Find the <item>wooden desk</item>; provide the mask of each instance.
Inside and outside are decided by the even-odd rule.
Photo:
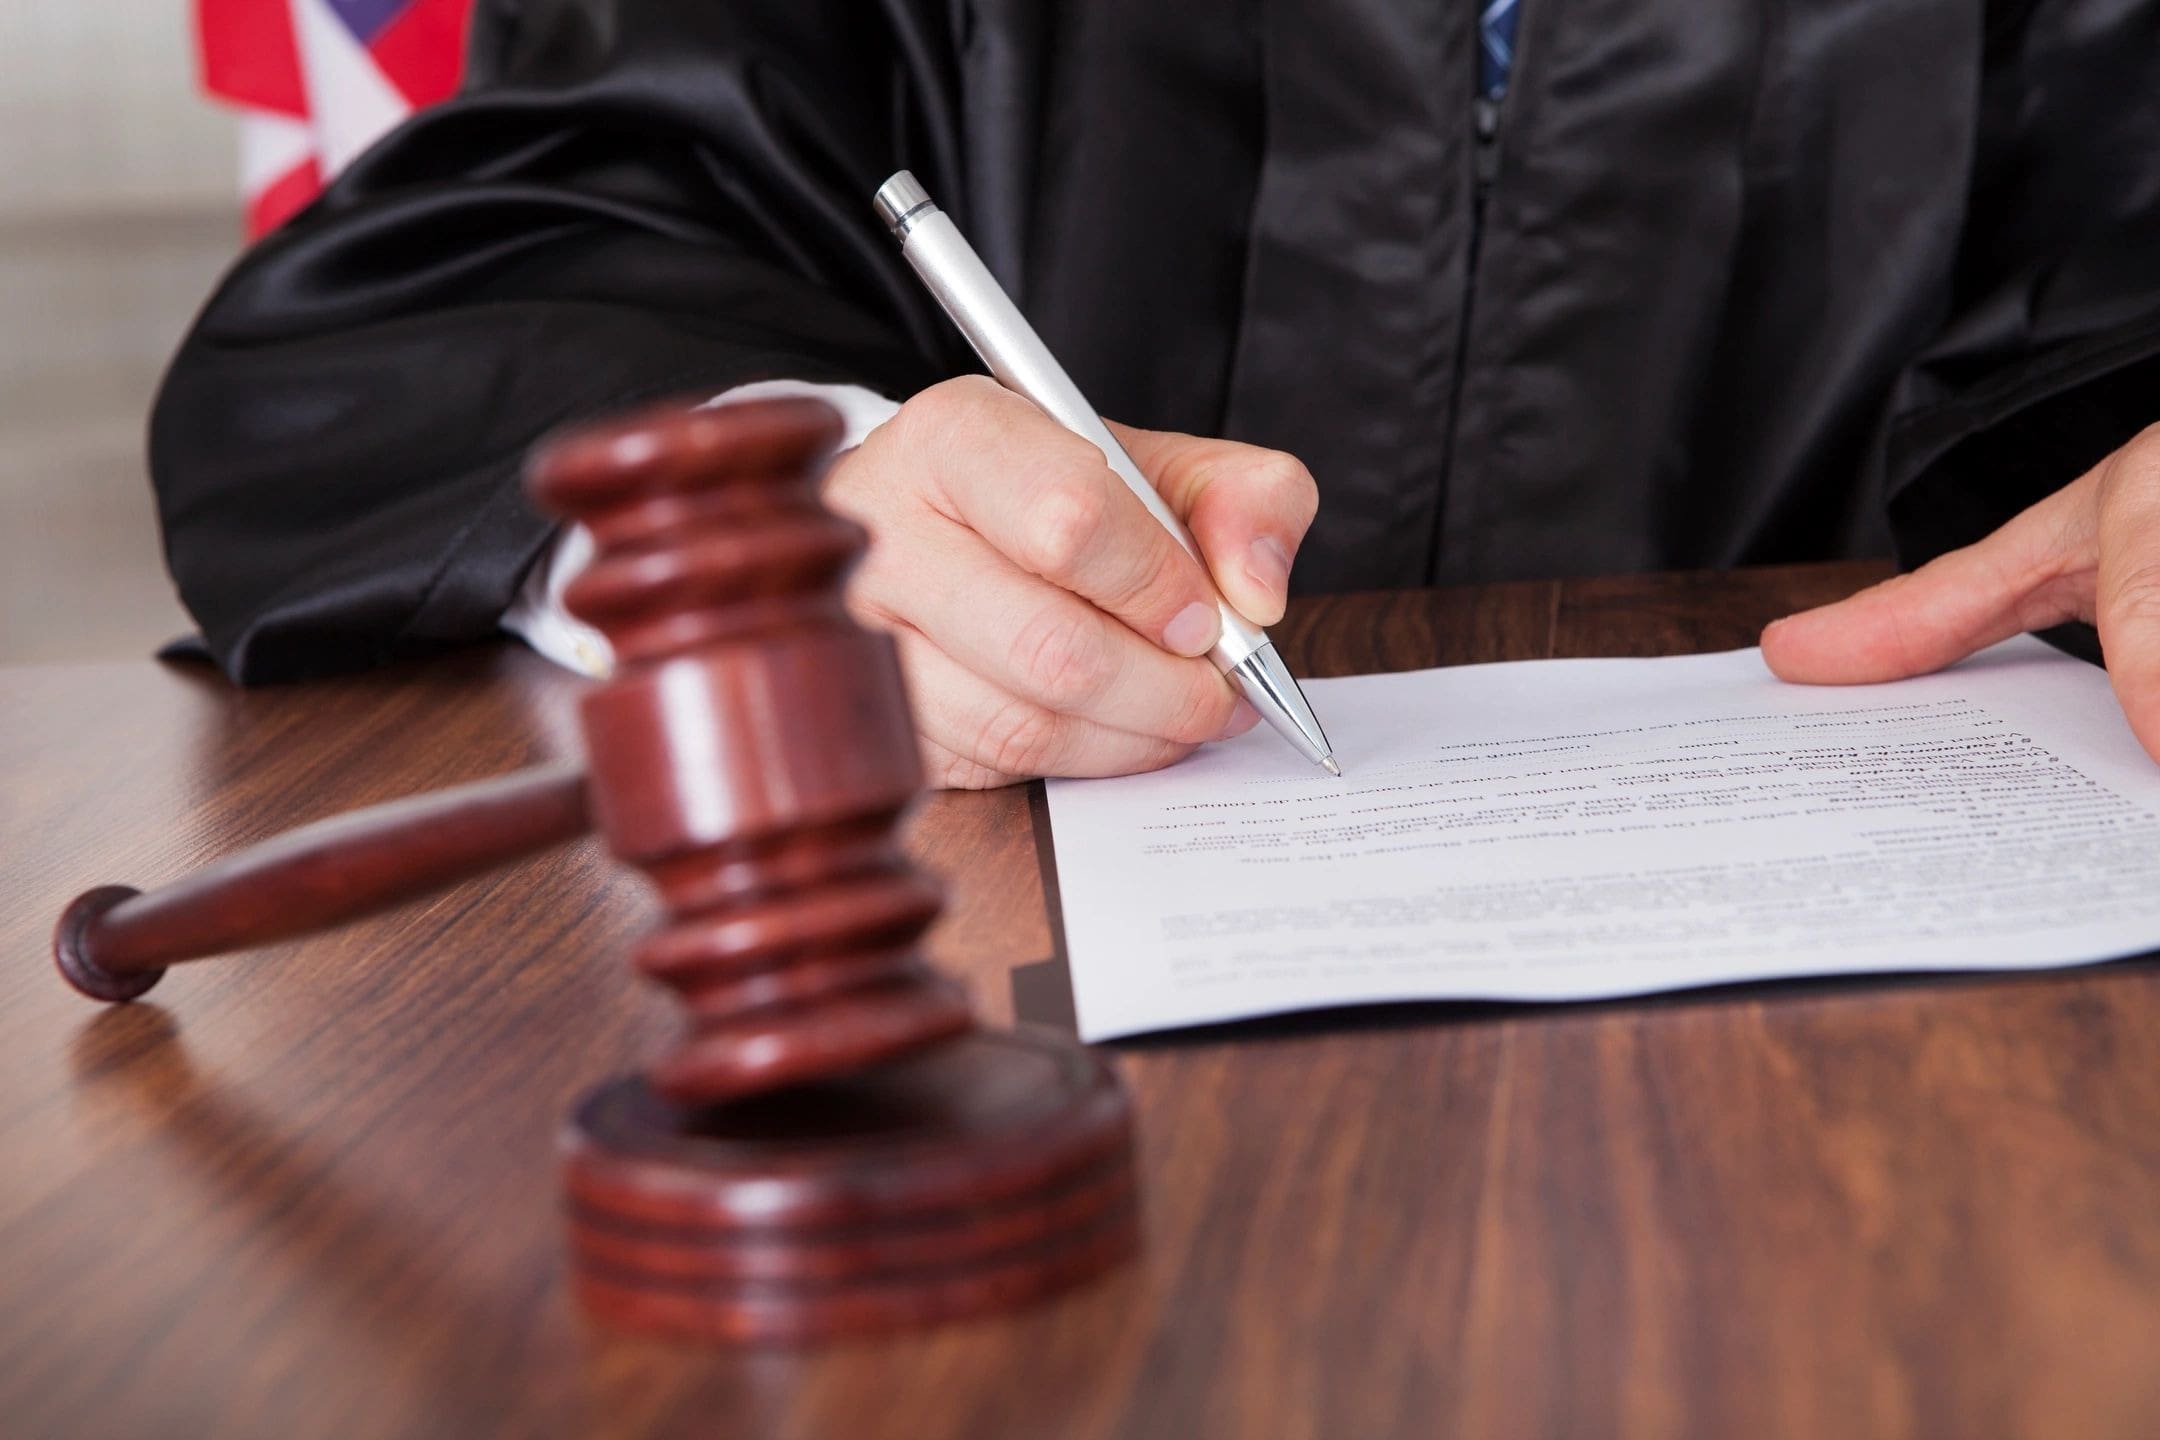
[[[2160,969],[2146,963],[2029,978],[1832,983],[1560,1009],[1437,1006],[1300,1019],[1120,1052],[1141,1120],[1148,1251],[1139,1267],[1025,1316],[820,1353],[712,1353],[614,1337],[586,1326],[566,1301],[551,1135],[575,1093],[653,1052],[671,1019],[618,960],[649,902],[590,845],[320,941],[174,972],[146,1004],[100,1012],[48,973],[45,932],[66,897],[96,880],[150,884],[305,818],[567,752],[573,683],[508,649],[346,683],[250,695],[147,662],[0,671],[0,921],[0,1431],[19,1436],[707,1435],[860,1436],[2152,1436],[2160,1424]],[[1276,634],[1310,673],[1563,654],[1646,653],[1747,644],[1761,621],[1867,578],[1845,567],[1340,598],[1303,604]],[[996,1017],[1010,1013],[1008,971],[1049,951],[1025,793],[939,797],[917,817],[913,841],[955,897],[934,947]]]

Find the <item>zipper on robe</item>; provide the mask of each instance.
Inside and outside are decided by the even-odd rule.
[[[1439,514],[1446,515],[1445,496],[1455,480],[1456,445],[1463,402],[1487,199],[1499,172],[1502,96],[1476,95],[1473,99],[1472,201],[1454,348],[1454,360],[1439,487],[1442,498]],[[1444,578],[1439,572],[1443,550],[1443,518],[1434,523],[1427,572],[1427,583],[1441,583]]]
[[[1473,154],[1473,204],[1470,246],[1471,266],[1474,272],[1487,198],[1498,173],[1500,160],[1499,136],[1502,105],[1501,98],[1479,95],[1473,101],[1473,115],[1475,142]]]

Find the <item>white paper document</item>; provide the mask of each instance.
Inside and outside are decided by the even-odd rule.
[[[1081,1035],[1090,1039],[1323,1006],[1422,999],[1572,1000],[1768,978],[1855,972],[2035,968],[2121,957],[2160,947],[2160,768],[2136,744],[2101,672],[2029,638],[2008,642],[1939,675],[1879,686],[1815,689],[1776,682],[1755,650],[1697,657],[1526,662],[1305,682],[1346,770],[1338,782],[1306,763],[1264,727],[1151,775],[1048,785],[1058,882]]]

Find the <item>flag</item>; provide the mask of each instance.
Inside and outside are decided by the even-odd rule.
[[[241,179],[250,238],[262,236],[305,206],[337,172],[407,114],[454,94],[464,67],[467,23],[473,0],[195,0],[202,88],[239,111]]]

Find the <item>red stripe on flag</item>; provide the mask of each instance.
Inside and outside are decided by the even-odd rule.
[[[258,239],[276,229],[301,210],[321,192],[323,184],[320,167],[311,157],[269,183],[249,198],[246,219],[247,236],[251,240]]]
[[[305,84],[288,0],[195,0],[201,84],[210,95],[251,107],[303,119],[309,114]]]
[[[415,108],[434,104],[453,96],[463,75],[469,19],[473,0],[414,0],[376,36],[368,48],[380,69]]]

